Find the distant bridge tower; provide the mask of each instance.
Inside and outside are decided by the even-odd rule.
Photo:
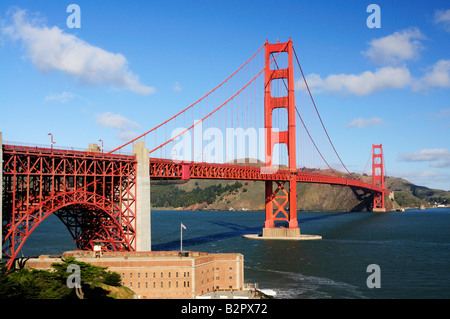
[[[384,170],[384,162],[382,144],[378,145],[372,145],[372,169],[373,185],[380,188],[385,189]],[[384,192],[374,192],[374,196],[373,209],[374,212],[386,212],[385,205]]]
[[[289,181],[273,181],[269,180],[265,182],[265,207],[266,215],[265,226],[263,230],[263,237],[278,237],[280,236],[293,237],[301,235],[297,220],[297,209],[296,164],[295,131],[295,103],[294,80],[293,55],[293,45],[291,39],[287,43],[265,44],[265,91],[264,106],[266,149],[265,161],[267,169],[271,169],[272,163],[273,147],[277,144],[286,144],[288,152],[288,162],[289,170],[293,172]],[[272,123],[273,109],[280,108],[286,109],[287,113],[288,123],[287,131],[272,131]],[[282,80],[286,86],[287,92],[287,96],[276,97],[272,96],[271,84],[273,80]],[[271,62],[271,55],[275,55],[286,52],[288,56],[288,67],[280,70],[275,63]],[[275,221],[288,221],[288,228],[275,228]],[[277,183],[277,188],[273,191],[273,182]],[[285,188],[285,182],[289,182],[289,189]],[[270,65],[277,66],[276,68],[271,69]],[[276,210],[274,213],[274,203]]]

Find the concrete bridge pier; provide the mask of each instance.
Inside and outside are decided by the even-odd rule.
[[[149,150],[145,148],[145,143],[140,141],[133,145],[133,152],[137,158],[136,179],[136,200],[135,204],[136,224],[136,251],[151,251],[151,215],[150,192],[149,158]]]

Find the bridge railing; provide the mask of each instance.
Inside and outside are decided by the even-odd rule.
[[[4,141],[3,146],[6,150],[15,150],[35,152],[43,152],[47,153],[51,152],[54,154],[69,154],[73,155],[77,154],[80,155],[84,155],[89,154],[95,156],[113,158],[134,157],[134,154],[129,153],[124,151],[113,154],[107,154],[104,152],[99,151],[97,152],[93,152],[86,149],[74,147],[60,146],[51,148],[53,147],[47,145],[16,142],[8,141]]]

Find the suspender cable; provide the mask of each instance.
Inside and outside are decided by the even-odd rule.
[[[303,78],[307,89],[313,103],[315,109],[320,121],[322,126],[331,145],[340,162],[343,166],[351,178],[354,179],[354,178],[348,170],[347,168],[341,159],[334,146],[324,125],[313,98],[308,85],[305,77],[301,67],[296,53],[295,48],[293,48],[293,51],[297,61],[297,63],[301,72]]]

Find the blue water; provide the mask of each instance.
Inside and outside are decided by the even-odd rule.
[[[421,298],[450,298],[450,275],[449,271],[450,249],[450,209],[445,208],[422,210],[409,210],[405,212],[371,213],[334,213],[299,212],[299,223],[302,234],[320,234],[324,239],[316,241],[266,241],[243,239],[242,234],[260,233],[264,220],[264,212],[152,211],[152,250],[180,250],[180,222],[188,228],[183,231],[183,249],[210,252],[235,252],[244,254],[245,281],[259,284],[260,288],[275,289],[278,298]],[[50,215],[35,231],[25,244],[22,252],[24,256],[59,253],[76,248],[67,230],[56,217]],[[368,288],[366,282],[370,273],[366,271],[369,264],[377,264],[380,268],[380,288]]]

